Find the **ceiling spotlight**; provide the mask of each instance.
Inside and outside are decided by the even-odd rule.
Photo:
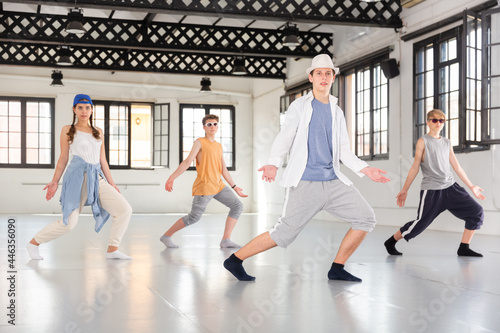
[[[300,43],[298,37],[299,29],[298,31],[297,25],[289,22],[288,21],[284,29],[284,36],[283,40],[282,45],[288,47],[292,50],[296,47],[300,45]]]
[[[57,63],[57,65],[62,66],[72,66],[73,64],[71,60],[71,52],[69,48],[69,46],[61,46],[61,48],[59,50],[59,57]]]
[[[237,75],[247,75],[248,73],[245,67],[245,57],[243,56],[236,56],[233,63],[233,70],[232,74]]]
[[[52,81],[51,86],[64,86],[63,82],[62,84],[63,74],[58,70],[53,70],[52,74],[51,75]]]
[[[211,87],[210,89],[211,82],[209,78],[208,77],[204,77],[203,79],[202,77],[201,83],[200,81],[201,87],[200,92],[204,93],[208,93],[211,92]]]
[[[83,10],[79,8],[72,8],[69,10],[68,17],[68,23],[65,30],[68,33],[77,34],[81,34],[86,32],[87,30],[84,28],[83,23]]]

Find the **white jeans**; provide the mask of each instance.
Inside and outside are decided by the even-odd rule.
[[[125,198],[113,187],[106,182],[103,178],[99,178],[99,198],[102,208],[109,212],[112,217],[112,223],[108,245],[118,247],[127,228],[132,214],[132,208]],[[80,204],[79,209],[74,210],[68,217],[68,225],[64,224],[62,219],[48,225],[38,232],[34,238],[36,242],[40,244],[48,242],[61,236],[72,230],[77,224],[79,215],[87,199],[87,175],[85,174],[82,186]]]

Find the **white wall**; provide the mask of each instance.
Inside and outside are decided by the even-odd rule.
[[[191,188],[196,175],[196,171],[187,171],[177,179],[174,185],[174,192],[169,193],[164,190],[164,182],[179,164],[179,103],[212,103],[231,104],[235,106],[236,120],[236,139],[237,145],[242,141],[252,137],[252,108],[251,79],[240,78],[211,77],[213,94],[199,94],[201,76],[143,73],[135,73],[79,70],[73,69],[62,69],[64,87],[50,87],[50,76],[52,69],[8,66],[0,66],[1,96],[31,96],[55,98],[55,114],[56,162],[60,152],[59,138],[62,127],[72,121],[71,106],[75,93],[85,93],[97,100],[117,100],[145,102],[170,103],[171,109],[170,138],[170,168],[150,170],[112,170],[112,175],[124,195],[131,203],[135,212],[188,212],[191,206]],[[0,194],[0,213],[57,213],[61,211],[58,199],[60,192],[49,202],[45,202],[43,186],[52,179],[54,169],[29,169],[1,168],[0,173],[0,188],[4,189]],[[236,159],[236,171],[230,172],[237,184],[250,194],[252,193],[252,182],[251,153],[237,150]],[[224,206],[215,201],[209,205],[207,212],[223,212],[227,210]],[[251,211],[251,198],[242,199],[246,212]],[[139,186],[133,184],[145,184]]]

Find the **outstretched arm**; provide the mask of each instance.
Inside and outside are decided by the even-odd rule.
[[[455,172],[459,177],[469,188],[478,199],[483,200],[485,199],[485,196],[481,193],[483,189],[473,184],[472,183],[467,176],[465,172],[460,165],[454,153],[453,148],[451,148],[450,153],[450,163],[452,166]]]
[[[400,207],[404,207],[407,196],[407,193],[418,173],[422,159],[424,155],[425,149],[425,145],[424,141],[421,137],[417,142],[414,162],[413,163],[410,169],[405,182],[401,191],[396,195],[397,201],[397,205]]]
[[[242,188],[234,185],[236,185],[231,176],[227,168],[223,156],[222,159],[222,175],[226,181],[230,186],[240,197],[248,197],[248,195],[245,195],[243,192]]]
[[[61,153],[57,163],[55,171],[51,182],[48,183],[42,190],[47,190],[46,197],[46,201],[50,200],[54,196],[56,192],[58,187],[58,183],[65,169],[68,162],[69,154],[69,145],[68,138],[66,133],[69,131],[69,125],[62,127],[60,138]]]
[[[178,167],[167,180],[165,184],[165,189],[170,192],[173,190],[173,186],[174,180],[187,170],[198,154],[201,150],[201,144],[199,140],[196,140],[194,143],[192,148],[187,158],[180,163]]]

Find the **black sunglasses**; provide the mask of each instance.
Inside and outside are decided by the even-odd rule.
[[[434,123],[440,122],[438,123],[443,123],[447,120],[443,119],[437,119],[433,118],[435,119],[428,119],[428,121],[430,121]]]

